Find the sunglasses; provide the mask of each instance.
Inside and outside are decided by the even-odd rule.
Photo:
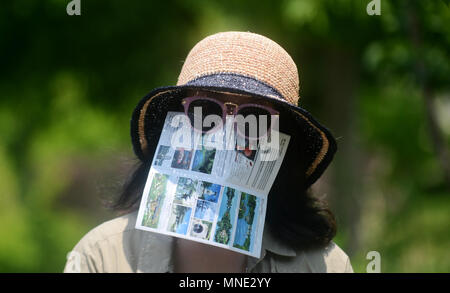
[[[208,127],[204,127],[201,122],[199,126],[194,123],[195,115],[195,108],[200,108],[202,115],[206,116],[211,114],[219,116],[222,120],[223,125],[224,125],[228,116],[233,116],[237,118],[242,118],[244,120],[234,119],[234,126],[238,134],[248,139],[257,139],[267,135],[270,129],[272,120],[271,115],[279,115],[279,112],[269,107],[263,105],[251,103],[242,104],[238,104],[231,102],[224,102],[210,97],[202,96],[193,96],[185,98],[181,102],[184,108],[185,115],[189,117],[192,128],[203,133],[211,133],[221,126],[220,125],[216,125]],[[266,123],[262,124],[259,118],[266,119]],[[249,123],[237,123],[237,121],[246,121]],[[199,118],[203,119],[203,117],[196,117]],[[200,129],[195,128],[200,126]]]

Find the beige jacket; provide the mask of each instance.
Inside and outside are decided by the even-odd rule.
[[[134,272],[153,272],[157,273],[168,272],[173,272],[172,245],[172,237],[135,229],[137,211],[111,220],[100,225],[89,232],[84,236],[69,254],[64,272],[119,272],[123,273]],[[248,272],[289,272],[293,273],[308,272],[353,272],[349,257],[333,242],[327,248],[310,251],[294,251],[271,236],[269,232],[265,229],[263,239],[261,258],[248,257]]]

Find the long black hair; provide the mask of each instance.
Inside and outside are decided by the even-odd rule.
[[[335,218],[328,206],[326,201],[314,196],[307,185],[306,171],[312,162],[307,150],[309,146],[303,141],[300,129],[292,129],[294,118],[291,112],[280,114],[280,131],[291,135],[291,137],[285,157],[275,181],[269,193],[268,198],[266,217],[266,223],[272,234],[284,243],[296,250],[303,250],[324,247],[335,237],[337,228]],[[151,158],[147,161],[139,161],[128,180],[124,185],[121,193],[113,203],[112,208],[123,213],[134,211],[138,209],[141,197],[151,164]],[[149,153],[154,153],[158,139],[154,139],[149,146]]]

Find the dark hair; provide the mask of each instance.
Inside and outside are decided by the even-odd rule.
[[[314,196],[306,184],[306,170],[311,164],[311,156],[308,151],[309,145],[302,138],[301,129],[294,129],[295,135],[291,126],[295,124],[293,119],[297,119],[290,112],[280,113],[280,127],[280,132],[292,134],[285,157],[275,181],[268,196],[266,216],[266,224],[273,234],[281,241],[294,249],[301,250],[323,247],[329,244],[336,234],[336,222],[333,214],[328,207],[325,201]],[[124,213],[137,210],[151,164],[151,158],[147,162],[139,162],[128,181],[124,184],[123,191],[114,203],[113,208]],[[154,154],[158,139],[154,139],[149,146],[149,153]]]

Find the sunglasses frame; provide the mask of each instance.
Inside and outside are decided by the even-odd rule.
[[[222,122],[225,123],[227,115],[235,115],[233,116],[239,115],[239,111],[243,109],[252,107],[259,108],[263,109],[269,112],[270,115],[279,115],[279,112],[272,108],[259,104],[249,103],[241,104],[237,104],[233,102],[223,102],[214,98],[209,97],[205,96],[190,96],[182,99],[182,104],[184,108],[185,116],[189,117],[188,112],[189,114],[189,107],[192,102],[200,100],[208,100],[213,102],[220,106],[222,110]],[[237,128],[237,132],[243,137],[250,140],[262,138],[262,137],[266,136],[268,131],[264,135],[260,136],[258,132],[258,138],[251,138],[241,133]],[[202,128],[201,133],[212,133],[216,127],[212,128],[212,129],[205,131]],[[233,111],[227,111],[227,105],[233,105],[234,107]],[[200,132],[200,130],[196,129],[191,124],[191,127],[195,130]],[[270,129],[271,125],[270,123],[266,129]],[[236,128],[236,122],[234,122],[235,126]]]

